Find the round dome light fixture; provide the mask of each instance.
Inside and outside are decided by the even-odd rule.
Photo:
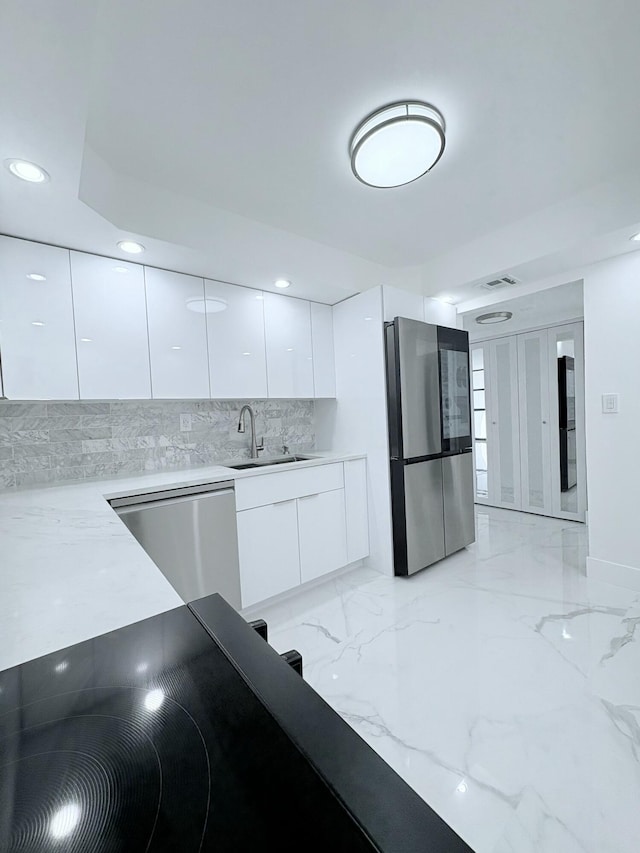
[[[484,314],[477,317],[476,318],[475,322],[482,325],[488,325],[501,323],[510,320],[513,316],[512,312],[506,311],[498,311]]]
[[[42,274],[38,273],[30,273],[26,275],[27,278],[34,281],[44,281],[46,280],[46,276]]]
[[[640,231],[629,238],[631,241],[640,242]]]
[[[132,254],[138,254],[144,252],[145,248],[143,245],[135,241],[129,240],[122,240],[117,243],[118,248],[127,253]]]
[[[227,309],[227,302],[223,299],[207,297],[208,298],[202,298],[196,297],[194,298],[187,299],[186,303],[187,309],[196,313],[207,314],[218,313]]]
[[[279,279],[274,282],[275,286],[276,287],[280,289],[285,289],[291,286],[291,281],[284,279]]]
[[[414,101],[402,101],[385,106],[366,117],[355,130],[350,142],[351,167],[354,174],[362,183],[378,188],[393,188],[413,182],[431,170],[441,157],[445,146],[445,124],[443,116],[433,107],[425,103]]]
[[[9,159],[4,162],[10,172],[16,177],[28,182],[37,183],[42,183],[50,180],[49,174],[41,167],[36,164],[29,161],[18,159]]]

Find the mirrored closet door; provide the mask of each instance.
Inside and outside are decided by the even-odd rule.
[[[474,434],[476,499],[479,503],[546,515],[584,521],[586,506],[586,483],[584,427],[584,367],[582,322],[478,342],[471,346],[474,390]]]

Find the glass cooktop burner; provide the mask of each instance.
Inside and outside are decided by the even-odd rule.
[[[103,853],[149,851],[220,851],[318,849],[322,832],[345,832],[354,851],[366,850],[344,811],[259,700],[186,606],[0,673],[0,852],[5,853]]]

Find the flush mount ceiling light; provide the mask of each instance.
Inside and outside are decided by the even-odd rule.
[[[41,274],[35,273],[30,273],[26,275],[27,278],[34,281],[44,281],[46,280],[46,276]]]
[[[422,102],[404,101],[383,107],[366,117],[356,129],[350,141],[351,170],[360,181],[372,187],[383,188],[397,187],[413,182],[428,172],[441,158],[445,145],[445,124],[442,115],[433,107]]]
[[[5,164],[11,173],[22,180],[34,183],[42,183],[50,180],[49,174],[42,168],[36,164],[25,160],[17,159],[10,159],[5,161]]]
[[[506,311],[498,311],[481,315],[476,318],[476,323],[484,325],[496,324],[505,322],[511,319],[513,315],[512,312]]]
[[[124,240],[117,243],[118,248],[127,253],[132,254],[137,254],[141,253],[146,249],[143,245],[137,242],[128,240]]]
[[[631,241],[635,241],[640,242],[640,232],[635,234],[630,238]]]
[[[279,279],[274,282],[274,283],[277,288],[283,289],[287,288],[291,286],[291,282],[288,280],[283,279]]]
[[[227,307],[227,303],[225,300],[216,298],[191,298],[186,301],[186,305],[189,310],[196,313],[209,314],[223,312]]]

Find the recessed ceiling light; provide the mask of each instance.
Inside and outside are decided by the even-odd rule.
[[[92,339],[84,337],[79,340],[82,342],[92,342]]]
[[[172,346],[171,349],[177,351],[182,349],[181,346]]]
[[[293,350],[293,348],[286,348],[287,353],[288,352],[292,352]]]
[[[223,312],[227,307],[227,303],[224,299],[206,297],[206,299],[196,297],[187,300],[186,303],[188,310],[198,313],[209,314]]]
[[[116,266],[112,269],[116,272],[120,274],[124,274],[128,273],[128,269],[124,267],[120,266]]]
[[[283,289],[287,288],[291,286],[291,282],[288,280],[283,279],[279,279],[275,281],[275,286],[278,288]]]
[[[46,276],[36,273],[29,273],[26,277],[31,280],[36,281],[44,281],[46,280]]]
[[[245,356],[249,356],[252,354],[249,352],[243,352],[242,355]]]
[[[128,240],[118,241],[117,245],[121,250],[130,254],[137,254],[141,253],[146,249],[143,245],[135,241]]]
[[[41,327],[45,325],[45,323],[41,321],[32,321],[32,325],[36,326]]]
[[[255,296],[256,300],[264,300],[264,296],[263,294],[259,294]]]
[[[636,241],[640,242],[640,232],[639,232],[630,237],[631,242],[632,241]]]
[[[50,180],[50,177],[46,171],[36,164],[25,160],[17,159],[11,159],[4,162],[13,175],[28,182],[37,183],[41,183]]]
[[[511,319],[513,315],[512,312],[506,311],[498,311],[496,312],[492,312],[478,316],[475,321],[479,324],[496,324],[505,322]]]
[[[352,171],[360,181],[372,187],[387,188],[401,186],[416,180],[428,172],[441,158],[445,145],[445,124],[442,115],[430,105],[420,102],[398,102],[382,108],[367,116],[356,129],[351,139],[349,147]]]

